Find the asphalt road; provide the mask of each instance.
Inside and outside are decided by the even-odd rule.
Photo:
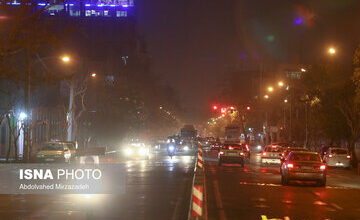
[[[255,219],[280,219],[303,220],[331,219],[352,220],[360,219],[360,176],[357,176],[354,170],[349,171],[342,169],[329,169],[327,177],[327,187],[318,187],[310,182],[295,182],[289,186],[281,186],[279,167],[259,167],[260,154],[253,153],[250,162],[246,164],[244,168],[237,164],[226,164],[218,167],[216,156],[217,152],[205,151],[205,158],[207,214],[208,219],[242,219],[246,220]]]
[[[89,219],[99,220],[122,219],[126,220],[137,219],[164,219],[168,220],[187,219],[193,175],[194,165],[194,156],[175,156],[172,160],[167,156],[165,152],[153,154],[151,160],[127,160],[123,158],[112,158],[107,161],[126,165],[126,193],[121,195],[0,195],[0,220],[7,220],[28,219],[61,220],[74,219],[78,220]]]

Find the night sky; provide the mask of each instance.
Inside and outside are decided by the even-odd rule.
[[[201,115],[206,116],[211,104],[216,101],[219,87],[226,71],[240,63],[250,63],[260,60],[267,64],[297,63],[310,64],[317,60],[321,60],[325,56],[324,51],[330,45],[336,47],[339,52],[338,57],[344,62],[351,63],[350,57],[355,46],[360,42],[360,0],[319,0],[315,1],[269,0],[153,0],[138,0],[137,4],[138,14],[138,22],[140,33],[144,34],[152,60],[154,72],[160,75],[164,83],[168,84],[175,88],[179,94],[183,103],[190,115],[189,119],[200,119]],[[249,79],[254,76],[248,75]]]

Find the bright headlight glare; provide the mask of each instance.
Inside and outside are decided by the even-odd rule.
[[[133,150],[129,148],[125,149],[125,154],[128,155],[132,155],[133,154]]]
[[[184,148],[185,151],[188,151],[189,149],[188,145],[187,147],[186,145]]]
[[[173,151],[175,148],[174,146],[169,146],[169,150]]]
[[[145,148],[140,148],[138,152],[141,156],[142,154],[142,156],[147,154],[147,149]]]

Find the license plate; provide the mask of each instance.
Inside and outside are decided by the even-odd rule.
[[[235,153],[228,153],[229,156],[237,156],[239,154]]]
[[[276,159],[269,159],[265,160],[266,162],[271,163],[279,163],[280,165],[280,160]]]
[[[44,160],[46,161],[54,161],[54,159],[50,158],[46,159]]]
[[[307,166],[306,166],[302,166],[301,168],[305,170],[309,170],[314,168]]]

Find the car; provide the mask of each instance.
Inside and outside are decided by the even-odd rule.
[[[326,162],[327,166],[330,167],[341,167],[345,168],[350,169],[351,165],[351,156],[348,151],[347,149],[338,147],[329,147],[327,152],[325,156],[324,157],[324,162]]]
[[[74,156],[68,146],[69,145],[64,143],[58,142],[48,142],[44,144],[44,145],[36,154],[36,161],[39,162],[63,162],[68,163],[72,160]]]
[[[210,148],[210,150],[219,150],[221,146],[221,142],[216,142],[218,141],[211,143]]]
[[[326,174],[327,166],[322,160],[319,153],[314,152],[300,151],[296,151],[290,153],[288,157],[283,161],[281,168],[281,181],[282,185],[288,185],[289,181],[294,180],[311,181],[315,181],[321,186],[326,186]]]
[[[122,150],[124,150],[124,154],[126,158],[133,159],[150,159],[150,148],[143,143],[141,142],[133,142],[129,144]]]
[[[243,145],[241,144],[226,144],[222,145],[218,154],[218,163],[220,167],[223,163],[240,163],[242,167],[244,167],[245,161],[245,156],[246,150],[245,150]]]
[[[261,153],[260,166],[270,165],[273,164],[280,165],[281,163],[281,158],[283,150],[283,148],[279,146],[275,145],[269,145],[271,146],[266,146],[264,150]]]
[[[281,158],[282,159],[281,161],[284,161],[282,160],[286,158],[287,158],[287,156],[291,153],[289,152],[302,151],[310,151],[309,149],[302,147],[286,147],[288,148],[283,148],[283,150]]]

